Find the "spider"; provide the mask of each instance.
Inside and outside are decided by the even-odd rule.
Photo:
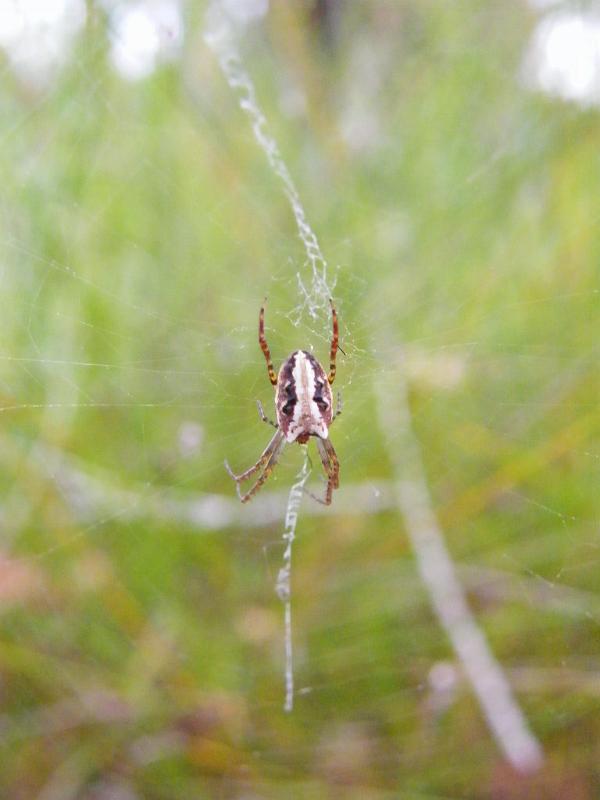
[[[248,502],[262,487],[272,472],[286,443],[296,442],[306,444],[311,436],[315,437],[319,454],[327,479],[325,499],[313,498],[326,505],[331,505],[333,490],[339,487],[339,460],[328,436],[328,429],[341,412],[341,399],[338,393],[336,410],[333,414],[331,385],[336,377],[336,359],[339,335],[337,313],[332,299],[330,299],[332,322],[329,375],[312,354],[303,350],[294,351],[283,363],[277,376],[274,369],[264,330],[264,312],[266,299],[261,308],[259,315],[259,343],[266,361],[269,380],[275,388],[276,424],[267,418],[261,404],[257,401],[259,414],[262,421],[276,427],[276,432],[255,464],[237,476],[226,461],[225,468],[236,484],[238,496],[242,503]],[[240,489],[240,484],[259,471],[260,477],[244,495]]]

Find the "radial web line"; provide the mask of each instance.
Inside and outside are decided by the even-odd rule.
[[[283,565],[279,571],[276,586],[276,590],[279,597],[284,604],[285,614],[285,695],[284,710],[288,712],[293,710],[294,690],[292,631],[291,602],[291,574],[292,548],[295,537],[299,511],[304,492],[304,486],[310,474],[310,468],[307,448],[305,446],[304,462],[301,470],[296,477],[297,479],[290,489],[285,517],[285,526],[283,538],[286,543],[286,547],[283,557]]]
[[[216,0],[207,9],[204,37],[207,44],[215,54],[228,84],[237,97],[240,108],[248,115],[255,138],[263,151],[273,172],[281,181],[295,218],[300,238],[304,246],[310,271],[310,289],[298,271],[297,276],[298,285],[306,308],[312,319],[316,318],[318,309],[326,308],[331,292],[327,279],[327,265],[316,236],[307,219],[300,197],[290,173],[282,157],[277,143],[269,131],[267,120],[259,105],[254,84],[243,64],[237,43],[236,27],[221,4]]]
[[[475,693],[487,723],[499,747],[513,767],[521,772],[533,772],[541,767],[544,759],[541,745],[533,734],[504,674],[469,606],[434,511],[419,443],[413,429],[403,363],[391,366],[385,378],[379,380],[375,390],[381,430],[395,432],[395,438],[385,437],[396,480],[397,503],[415,554],[419,571],[439,622],[445,631]]]

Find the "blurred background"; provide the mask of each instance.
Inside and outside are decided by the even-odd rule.
[[[267,329],[275,365],[300,346],[327,360],[329,327],[326,305],[310,316],[297,281],[310,273],[288,201],[204,38],[206,5],[174,0],[4,0],[0,17],[0,265],[2,308],[0,320],[0,796],[13,800],[254,798],[566,798],[584,800],[600,797],[600,615],[598,306],[600,247],[600,8],[592,2],[385,0],[371,2],[232,0],[225,3],[239,33],[241,56],[325,255],[342,328],[337,378],[345,409],[331,434],[341,462],[341,487],[328,511],[307,496],[300,511],[292,572],[296,693],[294,713],[284,714],[283,608],[273,589],[281,562],[286,495],[303,461],[300,447],[289,447],[262,493],[241,507],[222,461],[241,471],[254,462],[271,436],[256,414],[256,398],[271,415],[273,395],[256,338],[258,308],[268,294]],[[545,757],[542,768],[522,774],[506,763],[423,586],[393,489],[404,439],[386,413],[400,365],[432,503],[472,610]],[[308,484],[318,494],[324,487],[316,465]]]

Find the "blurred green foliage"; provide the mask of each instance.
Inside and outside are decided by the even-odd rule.
[[[327,330],[291,325],[303,255],[289,207],[202,38],[202,14],[190,8],[182,58],[136,83],[123,80],[110,65],[106,18],[94,5],[68,62],[44,89],[30,86],[4,62],[1,73],[1,352],[0,796],[16,799],[323,798],[594,798],[600,795],[600,596],[598,590],[598,312],[600,117],[524,89],[518,77],[534,18],[523,3],[403,1],[341,5],[328,40],[305,4],[275,3],[264,21],[249,28],[243,44],[249,71],[337,282],[344,351],[339,370],[346,408],[334,434],[345,484],[373,484],[391,477],[384,445],[396,432],[377,427],[372,381],[396,362],[400,341],[406,346],[414,418],[438,514],[476,613],[547,755],[542,774],[518,777],[503,762],[461,673],[446,694],[435,689],[431,669],[454,659],[417,577],[401,519],[392,509],[375,515],[338,500],[332,516],[301,515],[292,573],[298,697],[293,715],[283,714],[283,617],[273,586],[281,556],[281,525],[205,531],[150,511],[169,496],[235,495],[222,459],[240,468],[254,462],[269,435],[255,415],[254,398],[271,399],[255,329],[259,302],[269,294],[269,335],[276,362],[296,346],[326,347]],[[63,470],[64,458],[92,480],[104,511],[97,514]],[[287,489],[301,459],[291,447],[266,492]],[[186,422],[201,440],[187,457],[180,443]],[[389,324],[398,340],[381,337]]]

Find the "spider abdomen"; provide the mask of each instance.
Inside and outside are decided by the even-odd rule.
[[[310,436],[317,436],[323,439],[328,438],[328,429],[332,419],[332,393],[327,376],[322,366],[312,354],[306,351],[299,350],[292,353],[283,364],[278,373],[275,401],[278,425],[287,442],[306,442]]]

